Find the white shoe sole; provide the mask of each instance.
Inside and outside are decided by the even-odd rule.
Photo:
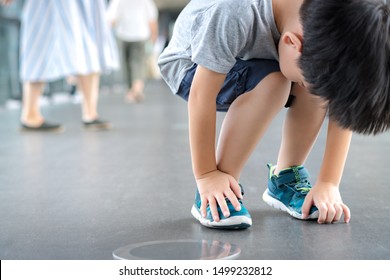
[[[203,226],[211,228],[229,228],[233,229],[246,228],[251,226],[252,224],[252,219],[248,217],[244,216],[236,216],[230,217],[227,219],[220,220],[219,222],[211,221],[204,218],[201,215],[195,206],[196,205],[192,205],[191,213]]]
[[[283,203],[276,199],[272,197],[268,194],[268,190],[264,190],[266,191],[264,192],[262,198],[268,205],[272,207],[283,211],[286,212],[294,218],[304,220],[302,217],[302,214],[292,211],[286,207]],[[319,213],[317,210],[307,217],[307,219],[317,219],[319,215]]]

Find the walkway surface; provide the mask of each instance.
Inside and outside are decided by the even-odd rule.
[[[266,205],[260,198],[266,186],[267,162],[274,162],[277,156],[284,110],[276,119],[248,162],[242,176],[242,182],[246,190],[245,203],[253,218],[253,225],[249,230],[225,231],[208,229],[200,226],[190,214],[195,189],[189,153],[187,115],[185,102],[171,95],[167,87],[161,82],[153,82],[147,86],[145,102],[138,104],[126,104],[119,93],[103,94],[101,100],[101,115],[114,123],[114,129],[107,132],[91,132],[83,130],[80,120],[80,105],[67,103],[43,107],[47,119],[61,121],[67,127],[63,134],[22,133],[18,131],[18,110],[0,109],[0,259],[113,259],[112,252],[120,247],[136,243],[164,240],[179,240],[218,241],[234,244],[241,248],[240,259],[390,259],[390,194],[388,176],[390,161],[390,133],[375,137],[359,136],[354,137],[341,187],[344,202],[350,207],[353,216],[350,224],[338,223],[331,225],[325,225],[297,220]],[[320,167],[325,139],[324,128],[306,164],[311,173],[313,183]],[[219,126],[224,114],[218,114]]]

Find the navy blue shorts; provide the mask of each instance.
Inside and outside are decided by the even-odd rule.
[[[226,112],[235,99],[241,95],[255,88],[261,80],[271,73],[276,72],[280,72],[279,64],[276,60],[258,59],[254,59],[246,61],[237,59],[234,66],[227,75],[223,86],[216,99],[217,111],[221,111]],[[190,89],[195,73],[198,64],[194,64],[187,72],[183,80],[182,81],[177,94],[178,95],[187,101],[190,93]]]

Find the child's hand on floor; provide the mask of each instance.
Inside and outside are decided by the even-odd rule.
[[[218,213],[217,206],[219,205],[224,216],[227,217],[231,214],[230,213],[225,199],[228,198],[236,210],[238,211],[242,208],[237,198],[242,199],[241,189],[234,177],[228,174],[218,170],[216,170],[205,174],[196,180],[198,189],[201,199],[201,215],[206,218],[206,210],[208,205],[210,205],[210,210],[212,214],[214,221],[219,222],[220,218]]]
[[[339,191],[339,187],[327,182],[317,182],[316,184],[307,195],[305,199],[304,203],[302,207],[302,213],[304,218],[308,216],[310,209],[313,204],[318,208],[319,212],[318,223],[332,223],[336,222],[340,220],[342,215],[344,214],[344,220],[347,224],[349,222],[351,217],[350,210],[347,205],[342,202],[341,196]]]

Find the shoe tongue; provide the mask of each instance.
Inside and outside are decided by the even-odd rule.
[[[307,176],[305,173],[300,172],[302,168],[302,167],[295,166],[290,168],[282,170],[281,170],[277,177],[279,182],[282,183],[295,183],[299,182]]]
[[[278,176],[291,173],[297,173],[299,176],[299,169],[301,169],[297,166],[294,166],[286,169],[284,169],[280,171]]]

